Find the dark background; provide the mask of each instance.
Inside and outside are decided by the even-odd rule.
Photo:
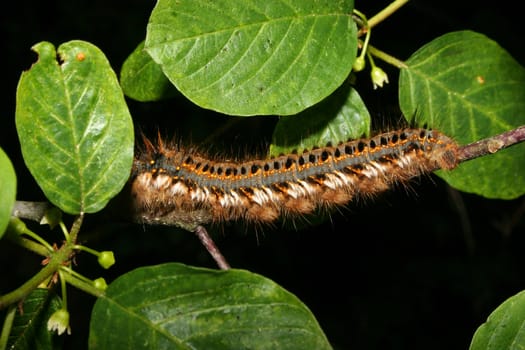
[[[336,349],[466,349],[475,330],[502,301],[525,288],[524,242],[525,224],[525,200],[499,201],[454,191],[436,176],[432,175],[413,182],[409,188],[395,189],[373,200],[353,203],[322,224],[257,230],[236,223],[209,229],[223,253],[233,267],[257,272],[275,281],[296,295],[312,310]],[[18,176],[18,200],[43,200],[42,194],[28,173],[20,154],[14,123],[16,86],[21,72],[29,68],[37,57],[29,48],[39,41],[49,41],[58,47],[63,42],[78,38],[95,44],[105,53],[117,74],[124,60],[145,36],[145,26],[155,2],[133,0],[124,3],[91,0],[87,1],[13,2],[10,11],[2,10],[1,26],[3,79],[1,145],[13,162]],[[497,2],[463,1],[430,1],[414,0],[374,30],[371,44],[402,59],[439,35],[455,30],[470,29],[485,34],[495,40],[521,63],[525,62],[525,46],[522,39],[523,23],[518,17],[518,3],[507,0]],[[120,220],[109,210],[87,218],[81,238],[87,246],[116,252],[117,265],[104,272],[88,254],[77,257],[78,270],[92,278],[102,275],[109,281],[135,267],[173,261],[199,266],[216,267],[193,234],[171,228],[145,227]],[[232,118],[194,109],[190,103],[179,98],[159,103],[128,102],[135,124],[146,130],[160,129],[199,141],[227,121],[231,126],[213,145],[238,152],[260,151],[267,145],[275,120],[264,118]],[[389,124],[388,117],[398,121],[397,101],[397,71],[382,64],[390,76],[390,84],[382,90],[372,91],[370,81],[363,74],[356,84],[378,125]],[[0,292],[12,290],[38,269],[40,261],[37,257],[2,242],[0,246],[1,279]],[[69,297],[73,334],[65,339],[67,347],[83,348],[87,345],[88,323],[94,298],[70,288]],[[388,1],[363,2],[356,3],[356,8],[370,16],[387,5]]]

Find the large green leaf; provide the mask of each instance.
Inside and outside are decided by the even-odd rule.
[[[271,281],[247,271],[237,270],[222,271],[190,267],[174,263],[140,268],[120,277],[109,286],[104,297],[97,300],[93,310],[90,327],[89,346],[93,349],[317,349],[329,349],[330,345],[311,312],[294,296]]]
[[[171,97],[176,95],[177,91],[162,71],[160,66],[154,62],[150,55],[144,49],[144,42],[141,42],[125,61],[122,66],[120,77],[120,82],[125,95],[136,100],[144,102],[149,101],[155,101]]]
[[[470,346],[470,350],[521,350],[525,348],[525,290],[508,299],[499,306],[489,316],[486,322],[477,329],[474,335]]]
[[[525,69],[516,62],[510,55],[495,42],[480,34],[468,31],[448,33],[432,41],[414,53],[406,63],[409,67],[401,71],[399,86],[399,96],[401,108],[406,116],[416,115],[417,122],[437,128],[456,139],[461,144],[467,144],[512,129],[525,123]],[[492,198],[511,199],[525,194],[525,144],[521,144],[492,155],[461,164],[457,170],[439,173],[449,184],[458,189]]]
[[[338,90],[320,103],[294,116],[282,117],[277,123],[270,148],[270,155],[275,156],[295,150],[300,152],[305,149],[310,149],[315,146],[322,147],[329,143],[335,144],[364,136],[369,134],[370,128],[370,115],[357,91],[349,84],[343,84]]]
[[[274,0],[266,1],[244,0],[234,1],[222,0],[214,1],[192,0],[159,0],[152,12],[148,26],[145,47],[155,61],[160,64],[165,74],[185,96],[202,107],[233,115],[277,114],[282,115],[295,114],[316,103],[333,92],[344,80],[350,72],[355,58],[357,46],[356,26],[352,19],[353,0],[314,1],[292,0],[285,2]]]
[[[12,165],[9,159],[3,150],[0,147],[0,219],[0,238],[2,237],[8,225],[16,198],[16,175]]]
[[[60,300],[55,294],[51,293],[46,289],[34,289],[24,300],[21,306],[22,313],[17,312],[9,337],[8,344],[8,349],[26,350],[42,350],[61,349],[63,340],[56,333],[48,331],[47,326],[47,322],[51,315],[62,306]]]
[[[80,41],[72,41],[59,46],[59,61],[53,45],[43,41],[32,48],[40,55],[38,61],[27,71],[22,74],[17,91],[16,124],[24,159],[28,168],[50,201],[67,213],[95,212],[103,208],[112,197],[121,190],[129,175],[133,158],[133,124],[115,74],[101,51],[91,44]]]

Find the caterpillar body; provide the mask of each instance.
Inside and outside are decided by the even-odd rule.
[[[149,224],[175,225],[193,231],[197,225],[235,220],[257,223],[270,223],[281,217],[290,217],[312,213],[317,210],[346,204],[357,196],[370,196],[386,190],[396,183],[403,183],[411,178],[425,174],[437,169],[452,169],[457,166],[458,145],[450,138],[438,131],[418,128],[408,128],[379,134],[369,139],[361,139],[267,159],[238,162],[223,160],[213,160],[192,150],[165,144],[160,138],[156,144],[145,139],[145,150],[135,158],[131,179],[132,203],[134,214],[138,221]]]

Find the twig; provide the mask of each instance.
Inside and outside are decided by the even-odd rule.
[[[195,229],[194,232],[198,237],[201,242],[216,262],[220,269],[225,270],[231,269],[229,265],[224,257],[215,244],[205,228],[199,224]]]
[[[459,148],[458,161],[462,162],[477,158],[488,154],[492,154],[516,144],[525,141],[525,125],[512,130],[484,139],[472,143]]]

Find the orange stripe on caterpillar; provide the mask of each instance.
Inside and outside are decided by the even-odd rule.
[[[131,181],[132,185],[133,207],[138,221],[151,224],[175,225],[192,230],[198,225],[212,222],[216,223],[231,220],[244,220],[248,222],[265,223],[271,222],[282,216],[304,215],[316,210],[345,204],[357,196],[369,196],[385,191],[397,182],[402,183],[413,177],[419,176],[440,168],[453,169],[457,164],[457,144],[450,138],[435,130],[417,129],[404,129],[376,135],[368,139],[362,139],[268,159],[241,162],[212,160],[191,150],[186,150],[177,146],[167,147],[160,139],[156,145],[145,139],[145,151],[135,159]]]

